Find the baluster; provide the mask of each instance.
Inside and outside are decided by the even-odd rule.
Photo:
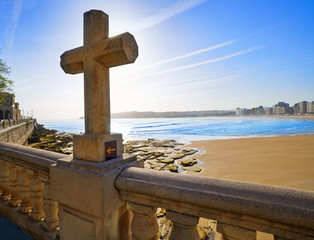
[[[17,207],[21,202],[19,191],[19,184],[18,180],[19,176],[19,172],[16,167],[17,166],[13,163],[9,163],[9,173],[10,187],[11,197],[9,201],[9,204],[14,207]]]
[[[41,220],[44,216],[43,207],[42,209],[43,203],[42,192],[43,186],[44,184],[39,179],[38,172],[35,171],[32,177],[29,185],[31,193],[31,203],[33,207],[32,211],[29,214],[29,216],[32,220],[37,221]]]
[[[30,199],[30,191],[29,186],[30,180],[30,176],[27,172],[26,168],[24,167],[18,167],[19,171],[19,177],[20,193],[21,203],[19,207],[19,209],[23,214],[27,214],[31,209],[32,211],[32,207]]]
[[[6,201],[10,199],[11,196],[9,188],[10,184],[9,177],[9,167],[7,166],[7,162],[4,160],[2,160],[1,163],[1,179],[2,193],[1,198]]]
[[[199,217],[175,212],[168,210],[167,209],[166,218],[172,221],[173,225],[172,229],[169,236],[169,240],[179,240],[183,239],[194,240],[200,240],[200,237],[197,229],[197,225],[199,221]]]
[[[135,240],[157,240],[157,235],[159,228],[157,220],[155,213],[156,213],[157,208],[155,208],[138,204],[130,202],[128,204],[134,215],[133,218],[131,226],[132,235],[132,239]]]
[[[43,210],[45,214],[45,216],[43,226],[49,231],[53,231],[59,226],[58,209],[58,204],[57,202],[52,200],[51,198],[50,185],[50,180],[48,175],[40,179],[43,179],[44,185],[42,194],[44,199],[43,202]]]

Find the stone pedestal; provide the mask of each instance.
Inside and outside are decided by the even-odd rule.
[[[98,162],[106,161],[122,156],[123,151],[122,138],[122,134],[117,133],[105,134],[86,134],[81,135],[73,135],[73,157],[76,159]]]
[[[143,162],[136,159],[136,157],[128,154],[123,154],[122,156],[103,162],[93,162],[74,159],[70,160],[59,160],[56,164],[51,166],[50,172],[51,182],[51,196],[53,196],[53,200],[57,201],[59,205],[60,231],[60,236],[61,240],[75,239],[77,240],[84,239],[106,240],[113,239],[131,239],[130,224],[130,213],[127,209],[125,201],[120,200],[118,192],[115,186],[115,179],[125,167],[134,166],[143,167]]]

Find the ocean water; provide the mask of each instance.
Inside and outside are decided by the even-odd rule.
[[[180,142],[187,143],[191,141],[204,140],[225,139],[251,137],[264,137],[273,136],[296,135],[305,135],[314,134],[314,120],[290,118],[266,118],[261,117],[257,118],[251,117],[205,117],[201,118],[155,118],[111,119],[111,131],[122,133],[124,140],[136,140],[152,138],[161,140],[168,139],[176,140]],[[77,133],[84,133],[84,120],[80,119],[75,119],[71,120],[52,120],[38,121],[47,128],[56,130],[60,132]]]

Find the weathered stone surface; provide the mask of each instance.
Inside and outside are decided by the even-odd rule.
[[[122,134],[113,133],[109,134],[93,134],[73,135],[73,158],[78,159],[89,161],[101,162],[106,160],[106,155],[105,142],[110,141],[117,141],[117,157],[121,156],[123,152],[122,139]]]
[[[122,157],[105,162],[98,163],[73,159],[63,160],[59,160],[56,165],[51,166],[50,174],[51,180],[51,193],[53,200],[57,201],[61,209],[60,222],[61,236],[67,237],[71,235],[73,228],[69,219],[75,219],[76,232],[87,231],[81,236],[94,236],[94,239],[127,239],[129,233],[130,213],[126,208],[126,203],[119,198],[119,194],[114,186],[116,177],[120,174],[123,168],[130,166],[142,167],[142,162],[136,160],[136,157],[126,154]],[[85,221],[91,223],[85,226]],[[106,237],[102,236],[102,233],[106,233]]]
[[[259,230],[290,239],[305,239],[314,236],[313,223],[314,223],[313,210],[314,195],[313,192],[294,189],[242,182],[224,180],[190,175],[174,174],[164,172],[150,171],[143,169],[130,168],[123,171],[116,181],[116,185],[120,192],[120,196],[126,200],[131,199],[137,196],[142,196],[136,200],[142,204],[153,205],[157,201],[159,205],[167,209],[166,217],[169,218],[169,209],[176,212],[183,213],[215,219],[220,223],[225,224],[239,228],[246,232]],[[180,192],[180,198],[177,197]]]

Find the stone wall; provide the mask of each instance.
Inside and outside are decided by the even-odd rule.
[[[33,132],[34,128],[34,124],[32,120],[29,120],[20,124],[16,125],[15,121],[9,121],[5,120],[0,122],[0,141],[8,143],[12,143],[24,145],[27,145],[28,141],[28,139],[31,135]]]

